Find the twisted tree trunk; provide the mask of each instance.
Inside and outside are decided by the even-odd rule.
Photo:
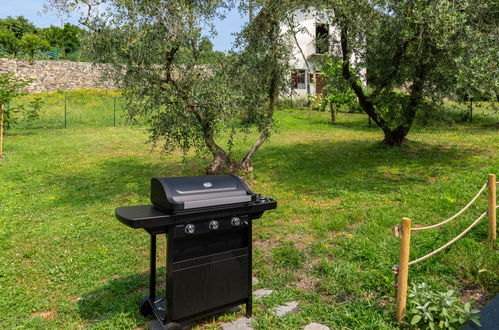
[[[408,43],[401,45],[400,49],[396,53],[393,60],[395,64],[393,72],[388,76],[385,84],[370,95],[366,95],[356,76],[351,71],[351,66],[350,59],[352,55],[348,40],[349,36],[348,20],[344,16],[340,18],[340,44],[342,52],[342,74],[358,98],[359,104],[363,110],[382,130],[384,134],[384,138],[382,143],[391,146],[400,146],[406,141],[406,137],[410,130],[416,115],[417,109],[422,102],[424,81],[426,72],[426,68],[422,57],[415,63],[415,67],[413,79],[410,91],[409,103],[404,109],[404,115],[403,122],[395,128],[391,127],[390,124],[381,117],[376,109],[373,99],[382,92],[382,89],[390,87],[389,81],[395,77],[398,70],[398,64],[401,60],[401,58]]]

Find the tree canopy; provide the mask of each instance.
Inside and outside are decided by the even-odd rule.
[[[494,97],[498,91],[498,69],[497,65],[499,53],[497,46],[498,33],[497,24],[498,2],[491,0],[463,0],[459,1],[441,0],[434,1],[392,0],[336,0],[332,1],[310,1],[339,31],[335,36],[334,43],[339,50],[336,55],[342,60],[342,75],[355,93],[362,108],[384,132],[384,143],[391,145],[401,145],[410,130],[417,112],[422,108],[453,94],[460,88],[469,93],[479,93],[483,96]],[[359,83],[358,68],[368,68],[368,89]]]
[[[44,28],[40,28],[36,27],[23,16],[19,16],[15,18],[9,16],[9,17],[0,20],[0,50],[15,58],[22,52],[26,52],[31,59],[36,55],[30,51],[34,48],[36,53],[36,51],[45,50],[57,50],[64,58],[79,51],[81,46],[80,39],[86,33],[83,29],[75,25],[66,22],[63,27],[52,26]],[[36,43],[37,47],[32,48]],[[26,40],[22,41],[23,37]]]
[[[89,56],[97,63],[108,63],[112,69],[109,74],[124,92],[130,117],[143,116],[150,118],[150,142],[161,144],[166,152],[177,149],[211,154],[212,160],[207,169],[208,173],[252,171],[251,157],[271,134],[276,100],[286,81],[287,52],[286,45],[287,41],[279,32],[279,15],[284,14],[279,1],[267,1],[264,13],[241,33],[238,39],[239,52],[223,56],[212,56],[208,62],[202,55],[212,52],[212,47],[202,32],[202,27],[210,25],[213,18],[218,16],[220,11],[233,6],[232,1],[190,1],[184,0],[162,1],[139,1],[117,0],[107,1],[107,12],[94,11],[90,2],[74,0],[52,0],[54,7],[66,10],[81,6],[90,8],[80,20],[93,32],[88,34],[85,43]],[[234,139],[242,134],[250,133],[255,128],[259,135],[246,154],[240,159],[231,152]]]

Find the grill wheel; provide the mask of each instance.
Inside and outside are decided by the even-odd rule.
[[[151,306],[149,302],[149,298],[147,295],[142,301],[140,305],[139,310],[140,314],[145,317],[152,315],[153,313]]]

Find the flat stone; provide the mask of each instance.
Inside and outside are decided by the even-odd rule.
[[[258,278],[254,277],[252,277],[252,285],[257,285],[259,282]]]
[[[242,317],[230,323],[225,323],[220,326],[224,330],[253,330],[253,328],[250,324],[251,320],[245,317]]]
[[[298,302],[294,301],[290,301],[292,302],[288,302],[283,305],[279,306],[273,310],[275,315],[279,317],[285,316],[285,315],[297,313],[299,310]]]
[[[156,319],[152,321],[149,324],[151,330],[164,330],[164,328],[161,323],[157,320]]]
[[[330,328],[324,325],[314,322],[312,322],[304,327],[304,330],[330,330]]]
[[[258,300],[263,298],[273,293],[273,290],[267,289],[260,289],[253,292],[253,296]]]

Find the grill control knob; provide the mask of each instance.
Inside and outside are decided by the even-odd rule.
[[[209,224],[209,229],[213,231],[214,231],[218,229],[219,229],[219,222],[215,220],[212,220]]]
[[[195,232],[195,225],[191,224],[188,224],[185,228],[185,233],[189,235],[194,234]]]
[[[241,222],[240,218],[236,217],[233,217],[231,220],[231,224],[233,227],[237,227],[241,226]]]

